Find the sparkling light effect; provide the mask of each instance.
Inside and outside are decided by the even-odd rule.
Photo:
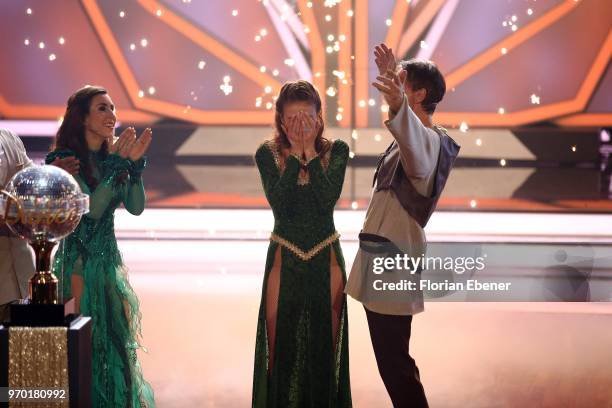
[[[335,6],[341,2],[343,0],[325,0],[324,2],[324,6],[327,7],[331,8]]]
[[[219,85],[220,90],[224,93],[225,97],[232,93],[233,89],[233,87],[230,83],[231,79],[229,75],[225,75],[223,79],[223,84]]]
[[[332,73],[332,74],[340,79],[344,79],[346,74],[344,71],[333,70]]]

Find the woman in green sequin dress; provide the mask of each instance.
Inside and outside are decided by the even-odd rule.
[[[265,193],[274,215],[275,223],[267,255],[257,329],[252,402],[253,407],[305,408],[352,407],[349,376],[347,303],[343,290],[346,280],[344,261],[333,219],[333,210],[342,190],[349,151],[348,145],[339,139],[333,143],[322,137],[324,127],[321,112],[321,100],[315,88],[305,80],[284,84],[276,103],[276,137],[258,147],[255,157]]]
[[[145,194],[141,174],[145,166],[144,154],[151,141],[151,130],[147,128],[137,140],[134,128],[129,128],[115,141],[113,137],[116,118],[112,101],[104,88],[87,86],[70,97],[63,122],[57,134],[53,151],[46,157],[47,164],[59,158],[64,169],[71,169],[83,192],[90,196],[90,212],[84,215],[76,230],[63,241],[57,252],[54,267],[58,274],[63,270],[64,280],[63,291],[65,297],[74,296],[81,314],[92,317],[93,367],[92,406],[97,407],[154,407],[154,396],[150,386],[143,378],[136,354],[140,332],[140,316],[138,300],[127,278],[127,272],[121,258],[114,232],[114,212],[122,203],[131,214],[138,215],[145,209]]]

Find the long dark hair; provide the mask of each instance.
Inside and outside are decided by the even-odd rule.
[[[98,86],[85,86],[70,96],[67,102],[67,108],[61,125],[56,135],[52,150],[56,150],[69,149],[75,152],[77,158],[80,162],[80,174],[91,189],[96,187],[98,182],[93,175],[91,165],[89,158],[89,151],[85,135],[85,120],[90,111],[91,103],[95,96],[108,93],[106,89]],[[104,141],[101,147],[99,154],[104,158],[108,155],[108,142]]]
[[[327,139],[323,137],[324,127],[324,123],[322,115],[322,105],[320,97],[315,87],[307,81],[303,80],[286,82],[282,87],[276,101],[275,118],[275,141],[281,146],[285,148],[290,148],[290,143],[288,138],[282,128],[282,123],[283,111],[286,104],[292,102],[305,102],[312,103],[315,107],[316,113],[321,125],[315,140],[315,148],[318,154],[324,154],[331,146],[331,142]]]

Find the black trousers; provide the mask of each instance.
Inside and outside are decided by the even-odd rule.
[[[409,343],[411,332],[412,315],[402,316],[390,315],[375,313],[365,308],[370,335],[379,371],[388,393],[392,401],[394,408],[427,408],[428,404],[423,387],[420,381],[419,372],[414,359],[409,354]]]

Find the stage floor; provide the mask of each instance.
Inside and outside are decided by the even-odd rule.
[[[198,212],[160,210],[144,212],[143,217],[129,217],[121,211],[116,220],[120,247],[130,271],[131,281],[141,301],[144,344],[149,351],[140,355],[146,378],[152,383],[159,407],[246,407],[250,405],[256,323],[271,215],[266,211],[238,211]],[[612,348],[612,303],[428,303],[425,312],[414,318],[411,345],[431,406],[445,408],[462,407],[612,407]],[[364,312],[360,304],[349,299],[349,338],[352,393],[355,407],[392,407],[376,368]],[[515,241],[541,239],[543,234],[554,243],[556,234],[566,242],[573,236],[576,241],[596,240],[611,242],[610,217],[600,216],[581,229],[573,228],[587,219],[541,220],[539,225],[527,221],[511,235]],[[437,213],[428,233],[432,239],[468,240],[485,236],[486,222],[475,224],[457,214],[443,221]],[[349,269],[357,249],[354,235],[360,224],[351,223],[364,215],[357,212],[342,212],[336,216],[337,227],[343,235],[342,247]],[[498,214],[496,236],[508,240],[512,219]],[[549,229],[562,220],[564,227],[555,232]],[[442,221],[455,227],[441,228]],[[569,231],[583,231],[572,236]]]

